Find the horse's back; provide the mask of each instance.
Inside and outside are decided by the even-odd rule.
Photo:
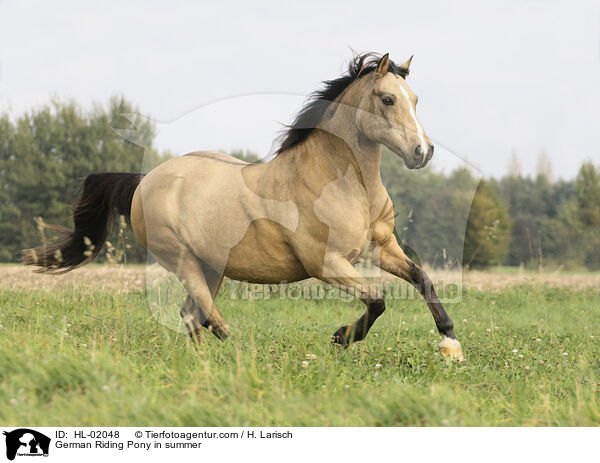
[[[224,153],[213,151],[197,151],[195,152],[191,152],[184,155],[181,157],[192,157],[208,159],[225,162],[225,163],[234,164],[248,165],[249,163]]]
[[[141,182],[140,187],[146,196],[154,195],[158,192],[169,195],[175,193],[174,184],[181,183],[187,188],[195,188],[200,187],[205,192],[210,189],[212,184],[218,184],[234,182],[242,168],[250,164],[226,154],[212,151],[197,151],[173,158],[161,164],[149,172]]]

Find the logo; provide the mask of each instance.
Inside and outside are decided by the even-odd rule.
[[[22,428],[7,432],[2,432],[6,437],[6,455],[9,460],[14,460],[17,455],[22,456],[48,456],[51,439],[40,432],[31,429]]]

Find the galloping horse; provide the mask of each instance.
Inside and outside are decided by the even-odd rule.
[[[380,160],[382,144],[401,157],[409,169],[423,168],[432,157],[434,148],[416,117],[417,98],[405,82],[412,58],[398,66],[387,55],[383,57],[370,53],[355,57],[343,77],[326,82],[323,89],[314,93],[288,129],[276,156],[266,163],[250,164],[218,152],[195,152],[169,160],[144,175],[133,173],[93,173],[86,178],[81,197],[73,213],[74,230],[65,230],[63,239],[47,245],[24,251],[23,261],[50,271],[70,271],[97,256],[106,238],[112,215],[115,211],[129,218],[135,236],[164,268],[177,275],[188,294],[180,312],[190,335],[195,336],[206,328],[222,340],[231,334],[214,302],[224,277],[256,283],[291,282],[313,277],[358,296],[367,306],[363,315],[352,324],[339,328],[332,337],[335,343],[344,346],[363,339],[375,321],[386,310],[383,294],[367,281],[354,266],[363,249],[370,248],[380,268],[409,282],[417,288],[429,306],[442,340],[439,347],[443,354],[462,361],[462,349],[453,331],[453,323],[441,304],[430,279],[423,270],[406,256],[393,234],[394,218],[393,205],[380,177]]]

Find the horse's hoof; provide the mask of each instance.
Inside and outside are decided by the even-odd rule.
[[[453,339],[448,337],[444,337],[440,343],[438,347],[443,356],[446,356],[452,360],[456,360],[460,362],[465,360],[463,356],[461,344],[457,339]]]
[[[332,337],[332,341],[334,345],[339,346],[345,348],[347,348],[349,344],[349,339],[347,335],[348,328],[347,326],[343,326],[338,329]]]

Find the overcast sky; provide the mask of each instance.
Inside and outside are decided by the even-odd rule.
[[[16,115],[47,102],[53,96],[74,99],[88,109],[93,102],[106,102],[112,94],[122,94],[159,122],[158,147],[181,153],[197,149],[223,149],[246,148],[267,155],[281,123],[289,122],[306,94],[319,87],[320,81],[339,76],[353,50],[389,52],[392,59],[400,62],[415,54],[408,83],[419,96],[418,114],[430,138],[440,147],[432,162],[445,169],[452,157],[463,158],[486,175],[505,174],[513,148],[521,160],[525,173],[534,173],[539,152],[544,149],[551,159],[556,177],[574,177],[581,162],[587,159],[600,163],[600,7],[597,1],[530,1],[474,2],[380,1],[296,2],[295,6],[277,1],[191,3],[159,2],[0,1],[0,107]]]

